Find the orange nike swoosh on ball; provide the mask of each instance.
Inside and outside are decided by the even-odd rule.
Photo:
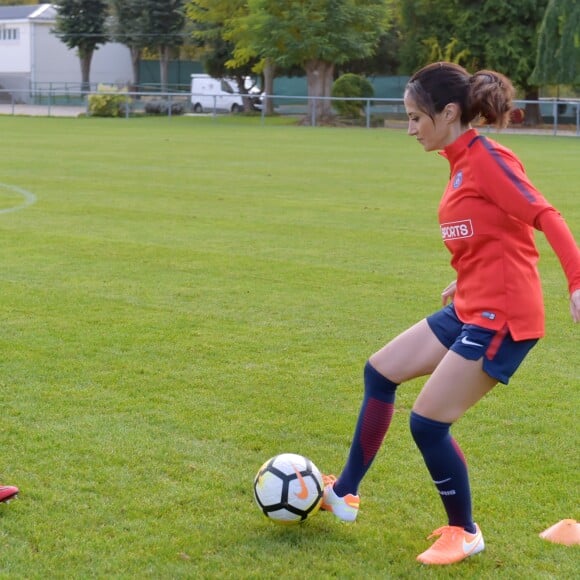
[[[293,467],[296,473],[298,481],[300,485],[301,490],[297,493],[295,493],[295,496],[299,499],[307,499],[309,492],[306,483],[303,478],[299,470],[294,466]]]

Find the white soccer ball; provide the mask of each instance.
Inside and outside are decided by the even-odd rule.
[[[322,502],[323,492],[323,485],[321,473],[311,460],[301,455],[290,453],[284,453],[273,457],[262,465],[254,479],[254,497],[263,514],[273,521],[286,524],[302,523],[317,513]]]

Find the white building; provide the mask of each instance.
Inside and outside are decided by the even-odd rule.
[[[80,61],[75,49],[70,49],[52,32],[56,22],[56,6],[52,4],[39,4],[24,6],[0,6],[0,88],[11,92],[14,99],[18,102],[29,102],[34,93],[47,91],[50,86],[56,89],[66,84],[76,86],[80,90],[81,76]],[[126,46],[116,43],[108,43],[99,46],[93,55],[90,74],[90,83],[115,83],[126,84],[132,81],[132,71],[130,53]]]

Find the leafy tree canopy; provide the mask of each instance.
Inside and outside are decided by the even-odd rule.
[[[539,84],[563,84],[580,85],[580,2],[576,0],[550,0],[539,33],[537,58],[532,76],[532,80]]]
[[[335,66],[356,58],[364,58],[372,54],[382,33],[386,29],[389,0],[289,0],[282,2],[275,0],[249,0],[249,15],[246,21],[254,51],[261,57],[286,70],[297,65],[306,71],[309,97],[328,97],[331,93]],[[333,115],[329,101],[311,99],[309,103],[309,116],[315,115],[321,118]]]
[[[275,0],[248,0],[250,14],[248,24],[253,35],[255,48],[261,56],[271,58],[278,64],[284,67],[303,65],[311,61],[322,61],[336,64],[340,64],[356,57],[365,57],[371,55],[385,27],[387,20],[387,0],[289,0],[282,2]]]
[[[409,74],[433,60],[443,58],[459,62],[472,71],[484,68],[496,69],[509,76],[515,84],[527,90],[531,85],[529,79],[534,66],[538,34],[548,0],[452,0],[398,0],[399,28],[403,39],[401,57],[403,72]]]
[[[401,38],[400,58],[402,74],[411,74],[418,69],[432,61],[436,52],[444,52],[452,39],[456,37],[456,31],[464,19],[460,0],[397,0],[397,23]],[[460,45],[459,50],[465,48]]]
[[[209,74],[217,77],[224,76],[230,76],[243,77],[251,74],[258,61],[255,52],[248,43],[244,41],[244,31],[243,20],[248,14],[248,4],[246,0],[191,0],[187,7],[187,15],[193,23],[193,29],[192,34],[195,41],[203,50],[202,59]]]
[[[184,43],[185,9],[184,0],[140,0],[139,4],[141,5],[143,14],[142,20],[143,32],[147,39],[147,47],[151,48],[170,47],[177,47]]]
[[[517,85],[527,91],[533,85],[529,80],[534,67],[538,33],[548,0],[513,0],[509,2],[502,0],[485,0],[481,3],[465,2],[467,8],[462,27],[458,32],[458,37],[469,50],[474,60],[473,69],[490,68],[503,72]]]
[[[70,48],[77,48],[81,57],[88,53],[92,53],[101,44],[106,43],[108,38],[105,27],[108,8],[107,2],[103,0],[56,0],[57,12],[55,34]]]
[[[111,24],[112,36],[114,40],[131,47],[142,48],[147,45],[147,37],[144,31],[144,26],[145,12],[142,0],[109,0],[112,10],[113,18]]]

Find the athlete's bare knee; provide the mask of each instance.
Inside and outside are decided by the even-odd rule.
[[[377,372],[388,379],[398,383],[402,382],[399,378],[401,374],[397,364],[397,359],[389,354],[388,346],[387,344],[384,348],[370,356],[367,363]]]
[[[371,356],[369,360],[376,370],[382,374],[399,383],[421,376],[430,374],[440,362],[447,350],[439,341],[430,328],[425,319],[419,322],[393,339],[382,348]]]

